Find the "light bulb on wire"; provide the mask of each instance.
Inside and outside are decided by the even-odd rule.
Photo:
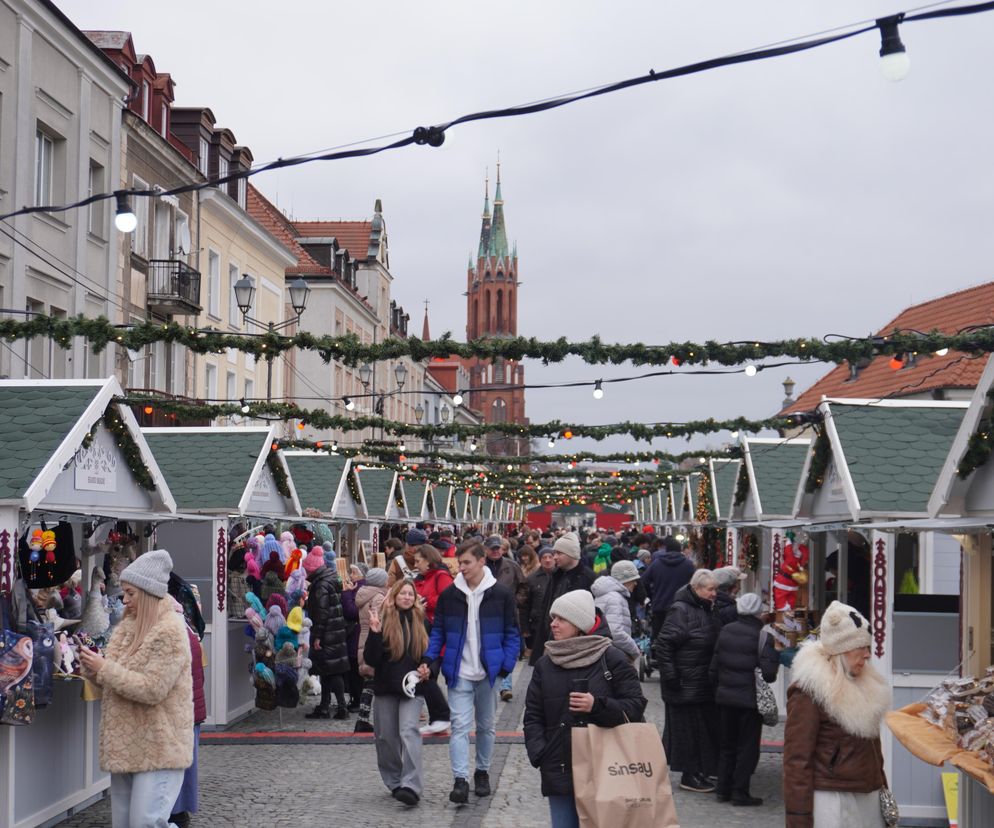
[[[892,81],[899,81],[904,79],[910,71],[910,59],[900,38],[898,27],[904,15],[898,14],[889,17],[881,18],[876,21],[881,34],[881,47],[879,53],[881,61],[880,68],[885,79]]]
[[[454,406],[460,406],[463,402],[463,396],[458,392],[452,397]]]
[[[936,356],[944,356],[948,354],[949,350],[948,348],[940,348],[934,352]]]
[[[355,403],[351,398],[347,396],[343,398],[344,406],[347,411],[353,411],[355,408]]]
[[[602,386],[602,380],[598,379],[595,383],[593,394],[594,399],[603,399],[604,393]]]
[[[548,441],[548,447],[552,449],[555,445],[555,441],[556,442],[554,437],[550,437]]]
[[[117,204],[115,218],[115,226],[121,233],[131,233],[137,228],[137,217],[130,205],[126,193],[122,191],[118,191],[115,195]]]
[[[744,374],[749,377],[753,377],[757,374],[758,370],[757,366],[750,364],[744,367]]]

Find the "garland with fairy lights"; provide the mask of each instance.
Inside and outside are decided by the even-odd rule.
[[[742,463],[737,473],[735,493],[734,496],[734,506],[740,506],[744,504],[749,493],[749,486],[748,471],[744,462]]]
[[[355,467],[350,467],[346,479],[347,487],[350,495],[353,501],[357,506],[361,505],[362,501],[356,476],[356,471]]]
[[[154,492],[156,486],[153,476],[142,456],[140,448],[133,438],[131,432],[117,410],[115,404],[111,403],[105,410],[99,421],[94,424],[83,439],[81,444],[83,448],[89,448],[92,444],[100,425],[103,425],[115,440],[138,486],[143,489]]]
[[[292,496],[287,473],[279,459],[277,450],[273,450],[271,447],[266,459],[266,463],[273,477],[278,492],[283,498],[290,499]]]
[[[709,479],[708,474],[702,474],[698,485],[696,511],[695,518],[698,523],[707,523],[713,518],[714,512],[712,501]]]
[[[760,556],[759,539],[753,534],[745,532],[742,543],[742,556],[745,567],[752,572],[758,571]]]
[[[113,343],[135,351],[159,342],[180,344],[196,353],[221,353],[232,349],[270,360],[293,349],[315,352],[327,363],[337,361],[349,366],[408,357],[415,361],[453,357],[516,361],[533,358],[549,365],[577,356],[590,365],[631,363],[645,366],[718,364],[730,367],[774,357],[792,357],[803,361],[856,362],[887,354],[903,360],[907,354],[921,355],[946,350],[975,354],[994,352],[994,329],[986,328],[951,334],[898,330],[886,336],[832,339],[807,338],[767,341],[672,343],[661,345],[603,343],[598,337],[574,343],[563,337],[550,342],[528,337],[487,337],[463,343],[453,340],[448,333],[435,340],[390,338],[379,343],[364,343],[354,334],[316,336],[304,330],[287,336],[268,331],[257,334],[233,334],[172,323],[143,322],[119,327],[104,317],[92,319],[81,316],[62,318],[38,315],[26,320],[0,319],[0,337],[9,342],[46,336],[66,347],[75,336],[86,338],[95,354]]]
[[[966,450],[957,467],[957,474],[960,479],[964,479],[977,469],[985,464],[991,456],[994,445],[991,438],[994,433],[994,387],[987,394],[987,405],[977,426],[969,437]]]
[[[359,431],[378,427],[393,435],[432,439],[442,436],[464,439],[494,433],[533,437],[562,436],[567,439],[584,437],[600,441],[615,435],[628,435],[634,439],[647,441],[665,437],[687,437],[724,431],[743,431],[753,433],[769,429],[778,430],[792,427],[808,420],[810,415],[795,414],[758,420],[752,420],[742,417],[726,420],[709,419],[679,423],[659,423],[649,424],[626,422],[604,425],[571,424],[556,420],[540,424],[495,423],[418,425],[372,416],[349,417],[330,414],[323,409],[304,409],[292,403],[256,402],[243,406],[240,402],[217,404],[194,404],[148,395],[128,395],[115,401],[135,406],[154,407],[184,417],[214,420],[222,417],[243,416],[250,419],[298,421],[314,428],[324,430]]]
[[[814,493],[822,486],[832,456],[830,439],[826,428],[823,426],[817,429],[817,435],[813,449],[807,477],[805,481],[805,492]]]

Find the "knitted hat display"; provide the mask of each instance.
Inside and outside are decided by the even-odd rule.
[[[303,611],[299,605],[290,610],[286,618],[286,624],[293,632],[298,633],[301,631],[304,619]]]
[[[249,607],[253,609],[260,616],[265,616],[267,612],[267,609],[256,594],[251,592],[245,594],[245,600]]]
[[[869,622],[854,608],[838,601],[833,601],[823,614],[820,627],[820,641],[826,653],[834,655],[871,646],[872,638]]]
[[[277,667],[282,664],[291,665],[296,666],[296,650],[293,644],[286,642],[281,644],[277,641],[277,649],[275,659],[275,663]]]
[[[322,552],[326,566],[330,567],[335,565],[334,563],[337,558],[337,555],[331,542],[326,540],[322,545]]]
[[[256,536],[246,538],[245,545],[246,553],[252,555],[256,562],[257,566],[261,566],[262,561],[261,554],[262,545]]]
[[[294,663],[296,659],[295,657],[297,642],[297,633],[290,629],[285,623],[279,630],[275,636],[275,640],[274,644],[278,653],[286,644],[290,647],[294,654]]]
[[[371,568],[367,571],[365,579],[367,585],[377,587],[385,587],[387,584],[388,576],[386,570],[378,567],[374,568]]]
[[[261,628],[264,629],[263,624],[263,617],[251,606],[247,606],[245,610],[245,618],[253,628],[253,632]]]
[[[264,625],[269,632],[275,637],[278,633],[281,627],[285,626],[285,619],[279,606],[274,605],[269,607],[268,612],[265,618]]]
[[[257,580],[261,580],[261,571],[255,555],[252,551],[246,551],[244,555],[244,559],[246,566],[245,573],[247,577],[252,577]]]
[[[570,532],[565,534],[556,541],[553,546],[554,551],[560,552],[575,560],[580,560],[581,549],[578,537],[575,533]]]
[[[282,565],[285,561],[286,557],[288,553],[280,542],[271,534],[267,534],[264,540],[262,550],[262,558],[268,562],[271,558],[271,554],[275,551],[278,562]]]
[[[585,635],[594,626],[596,619],[595,605],[592,594],[586,590],[573,590],[562,595],[553,602],[550,611],[550,617],[557,616],[576,627]]]
[[[293,533],[289,531],[284,531],[280,536],[280,542],[284,549],[286,556],[288,556],[297,546]]]
[[[265,605],[267,610],[271,607],[275,605],[279,607],[285,617],[288,609],[285,597],[281,594],[275,593],[268,598]]]
[[[325,566],[323,551],[320,547],[314,547],[303,560],[303,568],[308,576],[312,575],[319,569]]]
[[[636,565],[631,561],[623,560],[615,563],[611,568],[610,573],[613,578],[623,584],[639,580],[640,576]]]
[[[291,605],[297,602],[292,598],[296,593],[301,593],[305,590],[306,572],[301,566],[291,572],[286,582],[286,587],[285,592]]]
[[[120,576],[120,580],[124,583],[128,583],[156,597],[161,598],[167,594],[169,576],[173,566],[172,560],[167,550],[153,550],[142,555],[124,569]]]
[[[289,578],[290,574],[298,568],[304,556],[303,550],[297,548],[290,551],[285,564],[283,575],[284,579]]]
[[[760,616],[763,612],[763,606],[761,597],[754,593],[747,593],[738,597],[736,601],[736,608],[739,615],[744,616]]]
[[[275,571],[269,571],[263,579],[260,589],[261,596],[265,602],[274,594],[279,593],[283,593],[285,589],[285,583]]]
[[[264,579],[270,571],[275,572],[282,578],[284,565],[280,561],[279,553],[275,550],[268,553],[267,558],[260,571],[260,579]]]

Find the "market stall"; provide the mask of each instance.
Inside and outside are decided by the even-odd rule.
[[[443,523],[451,522],[455,523],[457,519],[455,511],[453,492],[453,486],[437,485],[432,489],[432,499],[435,517],[438,522]]]
[[[365,519],[362,524],[360,542],[366,542],[371,552],[380,552],[382,544],[386,539],[384,524],[407,522],[406,505],[396,497],[400,479],[398,473],[390,469],[363,465],[355,467],[359,493],[365,513]]]
[[[891,681],[897,707],[923,697],[939,678],[958,665],[958,598],[954,595],[924,594],[920,580],[926,551],[932,558],[945,553],[943,544],[922,544],[920,534],[885,532],[880,525],[926,517],[929,503],[967,408],[964,402],[829,399],[818,406],[824,421],[806,459],[804,476],[796,495],[797,517],[805,521],[810,553],[808,602],[809,624],[814,627],[821,612],[834,598],[854,606],[870,620],[874,634],[873,659],[878,670]],[[885,732],[883,740],[885,759],[894,791],[904,814],[910,817],[938,817],[945,813],[939,773],[930,773]]]
[[[454,518],[461,530],[463,526],[472,522],[469,512],[469,503],[470,501],[468,491],[462,488],[455,488],[452,495],[454,507]]]
[[[254,691],[250,681],[250,665],[244,651],[244,616],[229,614],[227,579],[232,536],[263,525],[300,518],[301,509],[293,481],[281,452],[275,447],[278,433],[276,427],[143,428],[143,433],[183,513],[200,515],[206,519],[200,522],[174,521],[157,526],[157,541],[172,554],[176,572],[199,589],[206,626],[202,644],[207,656],[204,687],[207,712],[205,727],[224,727],[253,710]]]
[[[113,401],[123,393],[116,379],[0,381],[0,581],[0,591],[7,597],[20,586],[16,580],[38,583],[38,567],[43,575],[48,557],[30,558],[26,569],[17,558],[21,536],[32,534],[44,519],[57,528],[58,547],[53,543],[53,561],[67,561],[70,573],[79,559],[83,594],[89,594],[93,567],[102,570],[105,554],[109,554],[108,531],[124,534],[127,525],[127,540],[134,552],[143,551],[152,541],[140,530],[175,514],[175,502],[130,409]],[[54,680],[51,703],[35,712],[31,724],[0,727],[0,828],[38,826],[88,804],[109,787],[109,776],[98,768],[99,701],[85,702],[82,698],[82,680]],[[93,599],[99,607],[103,601],[98,588]]]
[[[712,499],[713,523],[724,530],[724,560],[727,565],[739,566],[739,554],[738,533],[729,527],[732,515],[736,479],[741,461],[729,459],[708,458],[707,473]]]
[[[351,459],[323,452],[291,451],[283,454],[293,480],[303,515],[326,524],[330,530],[337,553],[348,560],[356,560],[360,553],[359,534],[360,521],[366,516]]]

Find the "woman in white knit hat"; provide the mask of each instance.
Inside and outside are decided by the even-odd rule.
[[[783,757],[786,828],[881,828],[884,824],[880,803],[880,789],[887,787],[880,738],[882,720],[891,703],[890,685],[869,662],[872,639],[869,622],[852,607],[834,600],[822,616],[819,640],[804,644],[792,664],[793,683],[788,690],[786,724]]]
[[[546,643],[544,655],[537,662],[527,691],[523,726],[527,753],[532,765],[540,769],[542,794],[549,798],[551,828],[578,828],[572,773],[570,727],[589,723],[603,727],[613,727],[628,721],[641,721],[647,701],[642,694],[638,676],[627,657],[613,645],[604,624],[597,616],[592,594],[585,589],[566,592],[553,602],[550,611],[552,640]],[[610,682],[605,675],[605,667],[611,676]]]
[[[111,773],[112,823],[115,828],[144,825],[165,828],[184,778],[184,770],[192,763],[194,716],[190,645],[182,615],[174,610],[175,602],[166,594],[173,561],[164,549],[142,554],[120,574],[126,614],[113,633],[104,656],[83,649],[80,655],[85,676],[103,688],[99,752],[101,769]]]

